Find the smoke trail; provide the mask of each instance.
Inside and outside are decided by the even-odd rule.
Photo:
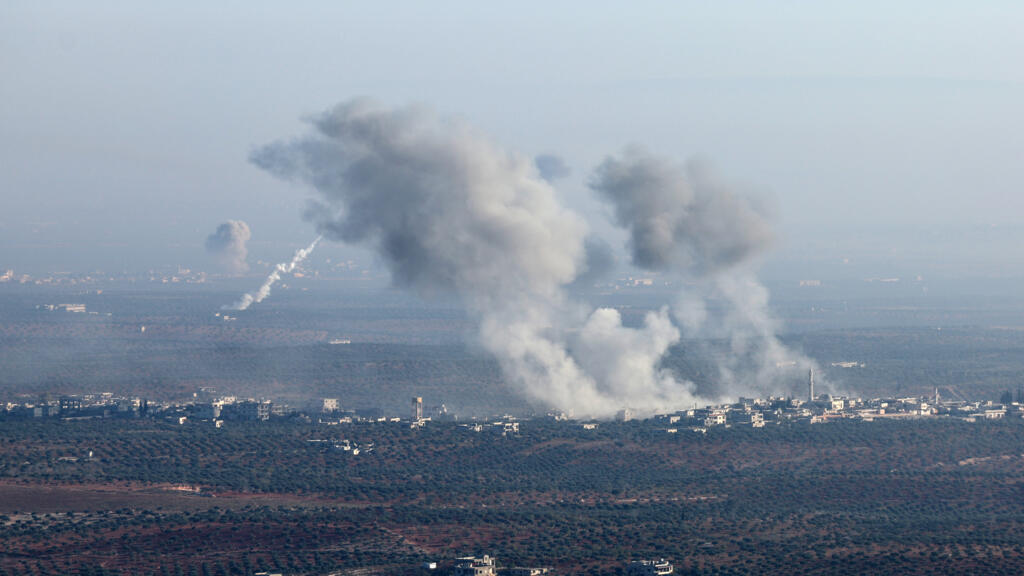
[[[776,336],[780,324],[768,310],[768,292],[749,269],[752,258],[770,244],[773,234],[767,218],[748,202],[712,178],[708,171],[694,162],[684,167],[638,148],[628,149],[620,158],[608,157],[595,171],[589,185],[613,206],[616,223],[630,233],[629,247],[634,265],[644,269],[670,272],[690,282],[690,288],[679,296],[672,313],[688,337],[725,339],[728,345],[728,354],[716,354],[719,374],[713,389],[701,391],[707,396],[718,397],[781,392],[793,386],[793,379],[814,365],[808,357],[788,349]]]
[[[680,337],[666,309],[649,315],[639,329],[623,326],[617,310],[591,309],[568,298],[565,288],[589,266],[595,270],[601,261],[600,242],[587,247],[587,226],[581,217],[561,206],[550,183],[541,178],[532,160],[504,150],[459,121],[441,120],[422,108],[387,110],[365,101],[353,101],[311,119],[312,133],[293,141],[273,143],[254,152],[252,161],[276,176],[309,184],[319,195],[306,214],[325,237],[372,247],[389,268],[394,283],[429,297],[437,293],[454,293],[479,324],[479,343],[497,358],[507,379],[537,403],[586,416],[609,416],[625,406],[645,412],[686,406],[693,402],[692,384],[678,381],[657,366],[661,357]]]
[[[215,232],[206,238],[205,247],[207,251],[217,256],[223,266],[232,274],[240,274],[248,271],[247,256],[247,243],[251,236],[250,228],[244,221],[236,220],[228,220],[218,226]]]
[[[240,311],[248,309],[252,304],[261,302],[270,295],[273,284],[279,280],[282,274],[289,273],[311,253],[317,244],[323,237],[319,236],[307,247],[296,251],[293,257],[289,262],[277,264],[274,269],[257,291],[244,294],[238,301],[233,304],[222,306],[222,310],[229,310]]]

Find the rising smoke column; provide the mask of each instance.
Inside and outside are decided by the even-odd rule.
[[[585,416],[609,416],[626,406],[645,411],[684,406],[693,402],[690,383],[678,382],[657,366],[662,354],[680,338],[665,309],[648,315],[642,328],[624,328],[616,310],[592,310],[567,298],[564,288],[584,271],[589,254],[600,252],[587,246],[587,226],[580,216],[560,206],[554,191],[530,159],[504,150],[459,121],[443,120],[420,108],[388,110],[365,101],[352,101],[309,120],[312,132],[302,138],[268,145],[254,152],[252,162],[279,177],[304,183],[318,191],[306,215],[326,238],[372,247],[389,268],[393,282],[425,296],[453,292],[479,324],[479,343],[498,359],[507,380],[537,402]]]
[[[813,366],[813,361],[783,345],[776,335],[779,324],[768,308],[768,292],[750,269],[751,259],[771,244],[773,233],[767,218],[749,202],[712,178],[709,172],[696,162],[683,166],[639,148],[630,148],[620,157],[608,157],[594,172],[589,185],[613,208],[615,222],[629,233],[628,246],[633,264],[641,269],[670,272],[691,284],[678,298],[672,313],[689,337],[725,339],[729,345],[728,353],[717,357],[719,382],[706,395],[719,397],[779,392],[784,380]]]
[[[244,221],[236,220],[228,220],[218,226],[215,232],[206,238],[205,247],[208,252],[215,255],[228,272],[232,274],[242,274],[248,270],[247,255],[247,243],[251,236],[250,228]]]
[[[310,254],[323,236],[319,236],[307,247],[296,251],[293,257],[289,262],[277,264],[274,269],[257,291],[244,294],[238,301],[233,304],[223,306],[222,309],[240,311],[248,309],[252,304],[261,302],[270,295],[273,284],[279,280],[282,274],[289,273]]]

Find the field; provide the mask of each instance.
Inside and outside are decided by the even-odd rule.
[[[545,420],[522,421],[520,434],[503,436],[498,430],[475,431],[455,423],[431,423],[419,430],[400,423],[322,426],[287,420],[217,429],[200,423],[181,426],[146,420],[59,421],[0,423],[1,569],[7,574],[243,574],[273,569],[292,574],[416,574],[424,561],[449,561],[458,555],[490,553],[507,565],[552,565],[562,573],[617,574],[632,557],[668,557],[682,574],[812,573],[1006,573],[1024,570],[1024,453],[1024,423],[933,420],[713,429],[704,435],[682,430],[672,435],[657,421],[600,424],[596,430]],[[332,447],[342,440],[374,449],[357,455]],[[94,459],[67,460],[93,449]]]
[[[413,430],[407,422],[322,425],[294,416],[258,423],[175,422],[149,418],[0,420],[0,574],[247,575],[272,569],[288,574],[421,574],[426,560],[446,566],[460,554],[493,554],[504,565],[553,566],[561,574],[621,574],[631,558],[667,557],[681,574],[859,574],[1020,573],[1024,567],[1024,421],[970,422],[941,418],[908,421],[769,424],[765,429],[713,428],[705,435],[658,420],[602,424],[588,431],[577,422],[554,422],[506,385],[495,362],[465,341],[473,326],[466,317],[444,304],[425,306],[391,295],[341,301],[284,293],[252,313],[227,322],[213,313],[231,294],[170,289],[166,292],[12,292],[0,300],[0,400],[32,403],[42,395],[107,392],[159,401],[191,402],[193,394],[265,397],[299,407],[326,397],[338,398],[343,408],[406,415],[410,396],[423,396],[428,407],[445,404],[458,421],[434,421]],[[789,304],[787,343],[817,360],[832,391],[865,397],[930,395],[937,387],[944,398],[996,399],[1024,383],[1024,338],[1018,311],[912,309],[890,305]],[[664,361],[664,366],[702,386],[715,378],[712,355],[727,350],[727,342],[683,342]],[[619,307],[627,324],[636,324],[648,308],[642,299],[617,296],[602,303]],[[520,432],[503,434],[494,414],[539,415],[520,422]],[[49,302],[81,302],[97,314],[78,314],[37,308]],[[336,445],[361,446],[359,456]]]
[[[0,304],[0,401],[33,401],[41,394],[75,394],[103,392],[168,401],[186,401],[202,388],[238,397],[263,397],[297,406],[325,397],[338,398],[345,409],[375,409],[391,414],[406,414],[409,397],[422,396],[429,407],[443,405],[461,416],[546,413],[546,407],[533,405],[505,383],[497,363],[472,343],[472,322],[451,306],[384,296],[333,299],[327,295],[280,294],[278,298],[229,322],[214,314],[233,294],[179,289],[163,294],[129,291],[76,294],[41,291],[4,294]],[[809,302],[791,303],[781,309],[791,326],[804,328],[783,334],[782,341],[819,362],[821,390],[868,398],[931,395],[937,386],[944,398],[997,401],[1006,390],[1016,393],[1024,378],[1024,321],[1014,307],[979,310],[911,309],[868,301],[852,312],[822,311],[829,303]],[[693,381],[699,391],[713,391],[718,376],[713,356],[730,354],[728,341],[681,341],[662,362],[681,378]],[[599,302],[620,307],[625,324],[636,325],[649,308],[645,298],[618,296]],[[37,309],[40,304],[68,301],[84,303],[95,315]],[[803,394],[803,373],[765,393],[778,395]],[[837,362],[857,362],[857,369],[831,366]]]

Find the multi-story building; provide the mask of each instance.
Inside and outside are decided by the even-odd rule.
[[[204,403],[196,404],[193,409],[193,417],[197,419],[208,420],[214,420],[220,417],[222,408],[220,403],[212,402],[214,403]]]
[[[268,420],[271,413],[271,403],[267,402],[253,401],[246,401],[242,402],[223,405],[221,411],[221,417],[226,420],[249,421],[263,421]]]
[[[724,425],[727,420],[725,411],[714,411],[706,417],[704,423],[705,427],[706,426]]]
[[[82,403],[81,399],[67,396],[62,396],[59,400],[59,404],[61,413],[76,412],[80,411],[82,408]]]

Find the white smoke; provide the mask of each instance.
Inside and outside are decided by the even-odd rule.
[[[770,312],[768,291],[749,269],[728,270],[690,285],[678,297],[671,312],[691,346],[699,347],[702,354],[714,359],[718,371],[714,395],[730,397],[802,392],[808,369],[819,370],[814,361],[803,354],[786,346],[778,337],[782,323]]]
[[[583,416],[609,416],[626,407],[648,412],[690,406],[694,399],[691,383],[679,381],[658,367],[664,352],[680,338],[666,309],[649,315],[641,328],[624,327],[616,310],[592,309],[571,300],[564,289],[589,266],[586,222],[560,205],[553,189],[530,159],[501,148],[459,121],[440,120],[424,109],[386,110],[366,101],[348,102],[310,120],[312,134],[287,142],[266,145],[251,157],[255,164],[284,179],[294,179],[312,186],[319,194],[306,215],[327,238],[371,246],[388,266],[394,282],[425,295],[454,292],[479,323],[479,343],[498,359],[507,379],[537,402]]]
[[[678,298],[672,313],[687,337],[704,341],[717,338],[729,344],[727,354],[715,354],[719,375],[713,389],[704,391],[708,396],[722,397],[792,391],[796,377],[815,365],[809,358],[785,346],[777,336],[781,323],[770,313],[768,292],[749,268],[753,257],[768,246],[773,236],[767,219],[751,203],[711,177],[709,171],[694,162],[684,167],[638,148],[630,148],[620,158],[609,157],[598,167],[590,184],[614,209],[616,222],[630,233],[629,247],[634,265],[645,269],[669,272],[691,284]],[[705,353],[713,353],[706,345]]]
[[[281,274],[286,274],[292,272],[296,266],[308,257],[323,236],[319,236],[307,247],[296,251],[293,257],[289,262],[277,264],[274,269],[257,291],[244,294],[238,301],[230,305],[221,306],[223,310],[229,310],[240,311],[248,309],[251,305],[262,301],[270,295],[272,286],[281,278]]]

